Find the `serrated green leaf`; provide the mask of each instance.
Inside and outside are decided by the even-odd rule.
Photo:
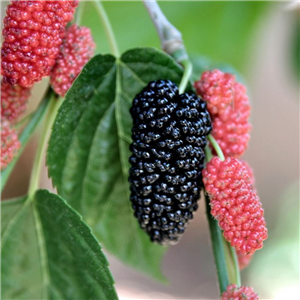
[[[25,299],[29,300],[36,299],[42,300],[55,299],[73,299],[105,299],[109,300],[118,298],[114,289],[112,276],[109,271],[107,261],[98,242],[91,232],[90,228],[82,221],[81,217],[60,197],[45,190],[38,190],[33,199],[23,198],[1,202],[2,214],[2,225],[4,229],[2,233],[1,254],[2,261],[1,270],[2,277],[1,290],[2,299]]]
[[[60,109],[54,125],[48,148],[47,163],[49,167],[49,174],[59,192],[75,209],[79,211],[90,226],[94,229],[97,236],[105,248],[126,263],[158,279],[163,279],[160,269],[160,262],[166,248],[152,243],[147,235],[140,229],[137,221],[134,217],[129,199],[129,190],[128,177],[132,120],[129,111],[133,99],[149,81],[164,78],[170,79],[179,85],[182,75],[182,68],[169,56],[153,48],[139,48],[128,51],[119,59],[115,61],[113,57],[108,55],[97,55],[86,65],[83,71],[74,83]]]

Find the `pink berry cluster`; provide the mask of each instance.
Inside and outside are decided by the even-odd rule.
[[[20,1],[12,0],[7,7],[2,34],[3,40],[1,51],[1,74],[3,78],[1,82],[1,116],[5,121],[2,128],[8,128],[8,123],[14,124],[25,111],[31,88],[34,83],[51,74],[51,84],[57,94],[64,96],[84,66],[92,56],[95,48],[91,33],[88,28],[72,25],[66,29],[67,23],[73,19],[74,12],[79,0],[64,0],[56,1],[50,0]],[[7,165],[14,156],[19,144],[15,143],[6,145],[11,139],[3,139],[1,146],[1,153],[2,167]],[[9,136],[6,129],[2,137]],[[14,131],[14,141],[17,136]]]
[[[17,152],[20,147],[20,142],[19,142],[17,133],[8,120],[2,118],[1,121],[1,170],[5,169],[6,167],[11,161],[17,153]]]
[[[89,60],[93,55],[95,49],[95,45],[89,28],[83,27],[78,27],[75,23],[66,30],[66,34],[60,53],[52,70],[50,75],[52,87],[57,94],[64,96],[71,86],[73,82],[79,74],[84,66]]]
[[[232,246],[245,255],[252,254],[263,246],[263,242],[267,237],[267,230],[261,203],[258,196],[251,183],[251,179],[247,170],[239,160],[235,158],[228,158],[222,161],[217,157],[213,157],[211,161],[207,163],[206,167],[202,172],[205,189],[210,198],[211,214],[218,220],[220,228],[223,230],[223,234],[226,240],[230,242]]]
[[[226,157],[240,157],[246,150],[250,136],[251,125],[249,124],[250,110],[250,105],[245,86],[235,81],[235,77],[231,74],[220,71],[221,70],[205,71],[198,82],[197,80],[194,85],[197,93],[207,102],[207,106],[212,118],[213,124],[213,129],[212,134],[217,141]]]
[[[235,79],[232,75],[228,73],[224,73],[217,69],[213,71],[207,71],[203,72],[200,80],[196,81],[194,85],[198,94],[202,96],[207,103],[207,107],[211,115],[215,115],[224,111],[227,107],[232,105],[234,101],[234,89]]]
[[[40,81],[44,76],[48,76],[59,52],[62,41],[65,35],[65,26],[72,20],[75,8],[78,4],[78,0],[44,1],[18,1],[14,0],[7,8],[4,20],[4,27],[2,33],[4,39],[1,52],[1,72],[4,82],[12,84],[18,84],[24,87],[28,87],[32,86],[34,82]]]
[[[225,292],[224,291],[221,297],[221,300],[259,300],[259,297],[257,293],[255,293],[252,287],[242,286],[238,288],[238,287],[234,284],[228,286]]]
[[[25,112],[27,105],[28,100],[30,96],[30,88],[23,87],[18,85],[10,85],[9,83],[5,83],[1,80],[1,117],[13,122],[17,121],[20,116]]]

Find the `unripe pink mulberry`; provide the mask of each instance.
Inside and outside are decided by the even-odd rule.
[[[60,95],[64,96],[71,86],[73,82],[79,74],[84,66],[89,60],[93,55],[95,49],[95,45],[89,28],[83,27],[79,27],[75,24],[74,24],[68,28],[66,32],[66,36],[63,43],[61,47],[60,54],[56,61],[56,63],[51,72],[51,83],[55,92]]]
[[[72,20],[75,8],[78,4],[78,0],[44,1],[18,1],[14,0],[7,6],[6,15],[4,19],[4,27],[2,32],[4,41],[2,45],[1,56],[2,60],[1,67],[1,73],[3,76],[4,82],[12,84],[18,84],[24,87],[28,87],[32,86],[34,82],[40,81],[44,76],[48,76],[57,56],[58,56],[61,43],[65,33],[65,27],[68,22]]]
[[[222,300],[259,300],[259,298],[258,294],[254,292],[253,288],[251,287],[242,286],[238,288],[237,285],[233,284],[232,284],[228,286],[225,292],[223,292],[221,299]]]
[[[197,94],[201,96],[207,103],[207,107],[211,115],[214,115],[222,112],[227,106],[232,106],[234,99],[234,91],[235,77],[231,74],[227,73],[223,73],[222,71],[216,69],[212,71],[206,71],[202,73],[200,80],[195,82],[194,84]]]
[[[255,183],[254,173],[252,167],[247,163],[248,162],[242,159],[240,159],[240,161],[246,169],[250,178],[250,182],[252,185],[253,187]]]
[[[9,121],[5,119],[1,119],[1,170],[5,169],[6,167],[12,160],[16,155],[20,146],[20,143],[16,132]]]
[[[201,79],[194,84],[197,92],[207,102],[207,106],[213,121],[213,129],[212,134],[220,146],[226,158],[227,157],[239,157],[244,153],[247,148],[250,137],[249,133],[252,127],[249,123],[250,111],[250,105],[248,97],[246,94],[246,87],[240,83],[236,82],[233,75],[217,70],[212,71],[207,71],[203,73]]]
[[[239,157],[246,151],[250,137],[249,131],[250,133],[252,126],[248,122],[248,120],[243,118],[242,112],[238,109],[228,108],[226,111],[226,115],[218,115],[213,118],[213,129],[212,134],[218,143],[224,153],[225,157]]]
[[[11,122],[15,121],[25,112],[27,105],[28,100],[30,96],[30,88],[22,87],[18,85],[11,85],[2,81],[1,82],[1,117],[7,119]]]
[[[214,217],[219,221],[219,225],[223,231],[224,238],[231,243],[231,245],[244,254],[253,254],[258,249],[262,248],[263,242],[267,237],[267,230],[265,221],[263,208],[258,196],[251,183],[251,179],[246,169],[240,161],[235,158],[228,158],[222,162],[218,157],[214,157],[206,166],[202,173],[205,189],[210,198],[211,212]]]

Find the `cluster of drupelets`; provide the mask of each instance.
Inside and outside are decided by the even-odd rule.
[[[249,263],[254,252],[263,247],[263,242],[267,237],[267,230],[261,202],[254,187],[254,179],[252,170],[248,164],[240,158],[247,148],[251,126],[249,122],[250,112],[250,105],[245,86],[235,80],[234,75],[218,70],[204,72],[199,81],[193,83],[197,93],[207,102],[207,106],[212,119],[212,135],[217,142],[211,141],[210,145],[214,154],[219,154],[208,161],[202,173],[205,190],[210,199],[211,214],[217,220],[225,238],[236,250],[240,269],[245,268]],[[253,292],[252,288],[230,285],[222,296],[222,300],[231,299],[258,299],[258,295]]]
[[[89,28],[80,27],[75,24],[67,27],[68,23],[72,21],[79,0],[62,0],[60,1],[12,1],[7,7],[2,34],[3,42],[1,49],[1,73],[2,77],[1,84],[1,171],[7,166],[17,154],[20,144],[15,126],[25,111],[33,84],[40,81],[44,77],[50,76],[50,82],[55,92],[60,96],[64,96],[84,66],[93,55],[95,47]]]
[[[1,171],[7,166],[17,153],[20,143],[14,126],[25,111],[31,88],[34,83],[40,81],[43,77],[50,76],[50,81],[55,92],[59,95],[64,96],[83,67],[92,56],[95,46],[89,29],[72,25],[66,28],[67,24],[73,19],[74,12],[79,0],[63,1],[11,1],[7,8],[4,20],[3,41],[1,52],[1,79]],[[252,254],[263,246],[263,242],[268,236],[261,203],[253,186],[254,180],[251,168],[243,161],[239,159],[247,147],[251,125],[249,124],[250,106],[245,87],[236,81],[233,75],[216,70],[203,73],[201,79],[194,84],[197,92],[206,102],[213,124],[212,136],[216,139],[226,159],[215,156],[207,164],[203,172],[203,180],[206,191],[209,195],[212,215],[217,219],[227,241],[236,248],[241,270],[250,262]],[[222,300],[231,299],[258,299],[258,295],[250,287],[238,287],[230,284],[222,296]]]

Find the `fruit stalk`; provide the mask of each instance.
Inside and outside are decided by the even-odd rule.
[[[229,280],[229,276],[226,263],[225,252],[223,240],[222,232],[218,224],[218,221],[213,218],[211,214],[211,209],[209,204],[210,200],[208,195],[205,195],[206,210],[207,218],[209,225],[211,240],[212,246],[217,272],[220,294],[222,294],[230,283]]]
[[[183,93],[186,87],[192,73],[192,65],[188,57],[182,38],[181,32],[175,27],[170,23],[161,10],[159,6],[156,1],[152,1],[144,0],[144,4],[155,26],[159,36],[161,43],[161,47],[164,51],[170,55],[180,64],[184,67],[184,74],[181,81],[179,88],[179,94]]]
[[[49,101],[50,102],[44,122],[44,125],[42,129],[41,136],[38,147],[31,175],[28,193],[29,199],[35,193],[39,186],[41,168],[45,152],[46,152],[47,143],[49,136],[50,131],[52,127],[58,109],[61,103],[61,99],[57,99],[57,95],[52,92]]]

